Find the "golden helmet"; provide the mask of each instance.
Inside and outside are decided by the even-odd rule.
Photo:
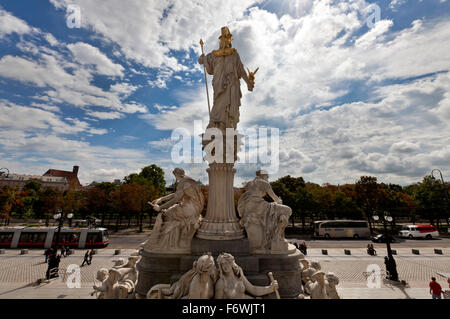
[[[232,33],[231,35],[229,28],[225,26],[221,28],[221,37],[220,35],[219,39],[226,38],[230,38],[232,37]]]

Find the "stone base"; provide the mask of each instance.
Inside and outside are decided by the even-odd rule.
[[[136,289],[137,298],[144,298],[151,287],[157,284],[169,284],[175,282],[186,272],[192,268],[193,262],[205,253],[210,252],[215,258],[222,252],[226,252],[232,254],[235,258],[237,264],[242,267],[247,278],[252,284],[259,286],[265,286],[270,284],[270,280],[266,273],[272,272],[279,285],[279,291],[281,298],[295,298],[302,292],[301,279],[301,272],[299,262],[301,254],[296,248],[293,252],[282,254],[265,254],[251,255],[248,251],[248,241],[246,238],[238,240],[220,241],[212,241],[195,238],[192,243],[191,254],[157,254],[151,253],[141,250],[142,257],[137,266],[139,273]],[[264,298],[275,298],[275,294],[273,293]]]

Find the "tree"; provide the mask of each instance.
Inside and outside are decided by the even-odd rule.
[[[431,224],[435,224],[435,221],[439,222],[439,219],[446,215],[445,210],[446,205],[444,196],[443,195],[443,187],[442,183],[438,180],[431,176],[425,176],[422,182],[418,184],[414,191],[413,195],[416,201],[417,201],[419,214],[423,217],[428,219]]]
[[[126,184],[129,184],[135,182],[145,185],[153,187],[157,191],[159,196],[162,196],[165,192],[165,187],[166,183],[164,177],[164,173],[163,169],[154,164],[143,168],[139,174],[134,173],[129,175],[124,178]]]
[[[359,206],[363,211],[365,217],[368,221],[370,229],[372,230],[372,226],[371,219],[373,212],[379,209],[379,198],[380,194],[378,185],[376,177],[368,176],[361,176],[359,181],[355,184],[356,199]]]
[[[5,223],[5,226],[10,217],[10,213],[12,208],[16,203],[17,199],[16,197],[17,195],[16,190],[8,186],[3,186],[5,187],[0,188],[0,216]]]
[[[143,217],[145,212],[149,212],[150,206],[146,203],[156,198],[157,191],[154,187],[141,184],[137,182],[133,182],[128,184],[123,184],[118,192],[114,193],[114,196],[121,212],[128,212],[128,228],[130,225],[132,215],[139,215],[139,231],[142,232],[143,228]]]
[[[46,226],[50,225],[49,224],[49,219],[55,214],[57,210],[63,206],[63,198],[62,194],[58,189],[54,188],[46,188],[41,192],[39,202],[39,207],[38,211],[46,220]]]
[[[274,182],[270,183],[274,192],[282,199],[283,203],[291,208],[293,213],[291,219],[293,227],[296,225],[294,220],[295,216],[301,216],[302,220],[303,228],[305,227],[305,213],[310,207],[311,200],[311,196],[308,192],[305,187],[306,185],[302,177],[292,177],[288,175],[281,178]]]

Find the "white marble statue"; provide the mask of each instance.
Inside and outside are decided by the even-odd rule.
[[[326,287],[328,283],[326,282],[325,278],[325,274],[324,272],[319,270],[314,273],[311,277],[312,280],[308,281],[305,286],[309,292],[311,300],[312,299],[329,299],[327,294]]]
[[[242,78],[247,84],[248,90],[252,91],[254,87],[254,74],[257,72],[251,72],[247,75],[236,48],[232,48],[232,35],[227,27],[221,28],[220,44],[220,48],[206,55],[202,54],[197,62],[204,65],[208,74],[213,75],[213,79],[212,83],[214,92],[214,98],[213,107],[210,114],[210,122],[207,128],[218,128],[223,130],[226,128],[232,128],[236,129],[240,114],[239,109],[241,102],[242,93],[240,87],[240,79]]]
[[[340,297],[338,294],[336,287],[339,283],[339,279],[334,273],[328,272],[326,275],[326,292],[329,300],[330,299],[340,299]]]
[[[134,290],[134,283],[131,288],[129,281],[121,281],[131,270],[130,268],[118,269],[113,268],[108,270],[105,268],[101,268],[97,273],[97,280],[101,281],[100,285],[93,285],[94,292],[90,294],[93,295],[97,292],[101,293],[97,297],[97,299],[129,299],[132,292],[132,287]]]
[[[96,278],[100,283],[100,285],[98,285],[94,284],[93,288],[94,290],[91,294],[92,297],[95,293],[97,298],[98,299],[105,299],[105,292],[107,292],[108,288],[108,284],[105,279],[107,279],[109,274],[109,270],[105,268],[102,268],[97,271]]]
[[[317,270],[321,270],[321,266],[319,262],[314,260],[315,261],[311,261],[310,266],[316,270],[319,271]]]
[[[120,267],[126,264],[126,260],[123,258],[116,258],[118,259],[113,259],[112,261],[114,265],[113,264],[113,268]]]
[[[193,263],[193,268],[182,276],[178,281],[171,285],[165,284],[159,284],[152,287],[147,294],[147,299],[211,299],[214,295],[214,288],[217,278],[218,273],[214,262],[214,258],[210,255],[203,255],[198,260]]]
[[[103,268],[99,269],[96,276],[96,280],[100,282],[99,286],[95,283],[93,287],[94,291],[90,295],[98,294],[96,299],[129,299],[133,297],[134,290],[137,282],[138,272],[136,268],[136,264],[140,257],[138,256],[130,256],[127,263],[123,258],[113,260],[113,266],[111,269]]]
[[[278,290],[278,284],[276,280],[272,281],[270,285],[262,287],[260,286],[255,286],[250,283],[245,276],[241,267],[237,265],[233,256],[227,253],[221,253],[217,259],[217,264],[219,268],[219,278],[215,287],[215,299],[253,299],[251,298],[267,295]]]
[[[303,268],[301,276],[302,276],[302,282],[304,286],[304,290],[306,294],[311,294],[310,289],[308,284],[316,281],[315,280],[314,276],[312,275],[318,271],[313,265],[317,267],[318,263],[313,261],[311,263],[305,260],[301,260],[302,265],[303,263]]]
[[[127,270],[124,276],[120,279],[120,283],[125,287],[126,287],[129,294],[133,293],[137,282],[138,276],[138,272],[136,268],[136,265],[137,261],[141,258],[138,256],[130,256],[127,263],[123,265],[113,267],[113,268],[118,269],[125,269]]]
[[[287,242],[284,235],[285,228],[293,211],[288,206],[282,205],[282,201],[273,191],[268,179],[268,174],[264,171],[257,171],[255,179],[246,184],[244,193],[240,198],[238,202],[238,211],[241,218],[241,223],[245,228],[248,237],[251,253],[285,253],[289,250],[289,246],[295,247]],[[269,202],[263,198],[267,195],[275,201]]]
[[[151,204],[154,209],[159,212],[153,229],[148,240],[144,243],[143,247],[145,251],[157,253],[190,253],[190,247],[191,241],[196,231],[200,227],[201,213],[204,207],[205,201],[200,185],[194,180],[186,175],[182,168],[176,168],[173,172],[178,183],[175,193],[166,196],[153,201]],[[158,205],[163,202],[165,204]]]
[[[249,299],[262,296],[267,295],[273,292],[278,292],[278,282],[271,277],[271,284],[265,287],[255,286],[250,283],[245,276],[241,267],[237,265],[233,256],[227,253],[223,253],[218,256],[215,264],[212,255],[204,255],[194,262],[192,269],[181,276],[179,280],[172,285],[166,284],[159,284],[152,287],[147,294],[147,299]]]

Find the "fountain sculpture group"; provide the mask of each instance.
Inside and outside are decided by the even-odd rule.
[[[220,48],[199,58],[199,63],[204,65],[206,71],[213,76],[214,101],[209,123],[202,140],[208,164],[209,185],[204,195],[201,185],[186,175],[183,169],[177,167],[173,172],[177,182],[176,192],[158,199],[149,204],[159,213],[149,239],[141,245],[139,261],[136,265],[137,256],[132,256],[126,265],[117,265],[110,269],[100,269],[97,279],[103,283],[94,287],[95,292],[99,292],[98,298],[155,298],[163,299],[196,298],[249,298],[253,297],[302,298],[307,294],[314,298],[337,298],[335,286],[339,280],[332,274],[325,275],[314,263],[309,264],[297,248],[285,239],[284,231],[292,212],[273,191],[268,181],[268,173],[259,169],[254,179],[246,184],[236,206],[233,183],[239,143],[236,130],[239,119],[239,110],[241,96],[240,79],[244,79],[250,92],[254,89],[254,72],[246,73],[237,50],[232,47],[232,35],[226,26],[221,31]],[[203,218],[202,213],[205,208],[205,194],[207,198],[206,212]],[[265,201],[267,195],[273,202]]]

